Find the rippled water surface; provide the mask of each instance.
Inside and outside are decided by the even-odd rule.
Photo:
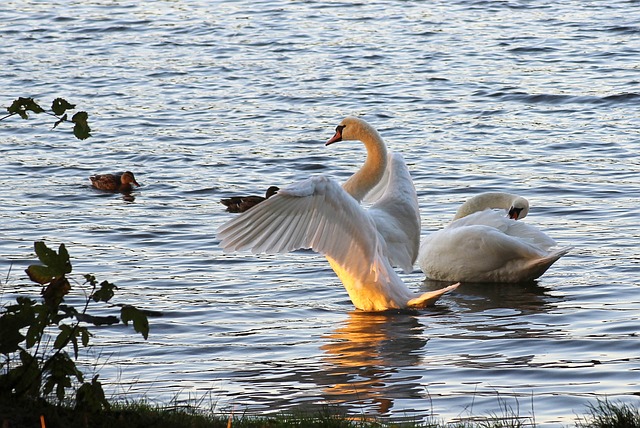
[[[74,139],[66,123],[51,131],[52,118],[40,115],[27,121],[14,117],[1,122],[0,267],[6,273],[0,297],[4,305],[20,293],[35,294],[38,289],[27,285],[23,269],[35,260],[32,241],[44,239],[54,247],[63,241],[70,251],[75,273],[93,273],[118,285],[117,303],[130,303],[162,313],[151,319],[151,334],[146,342],[125,327],[99,328],[83,363],[99,372],[111,396],[144,397],[159,402],[200,399],[224,412],[232,408],[261,413],[330,403],[358,415],[421,419],[433,416],[447,420],[502,412],[506,406],[544,426],[570,425],[598,396],[637,404],[640,393],[639,283],[640,251],[639,113],[640,109],[640,3],[633,1],[585,2],[518,1],[224,2],[198,0],[141,2],[123,1],[60,2],[6,1],[0,5],[0,56],[3,62],[1,101],[7,107],[18,96],[33,96],[44,105],[62,96],[88,112],[94,136],[84,141]],[[270,184],[283,185],[316,173],[328,173],[344,181],[363,161],[364,149],[358,144],[323,145],[345,114],[360,115],[377,127],[391,148],[404,154],[419,192],[424,235],[445,225],[463,200],[481,191],[502,190],[526,195],[533,208],[527,219],[573,250],[553,266],[536,284],[462,286],[432,309],[414,313],[366,314],[355,311],[342,285],[322,257],[305,251],[282,255],[222,254],[214,230],[230,217],[218,199],[240,193],[262,193]],[[132,169],[142,186],[128,199],[89,188],[89,174]],[[417,270],[403,279],[414,289],[436,288]]]

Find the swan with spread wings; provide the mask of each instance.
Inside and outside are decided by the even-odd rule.
[[[219,227],[218,236],[225,252],[249,250],[255,253],[282,253],[308,247],[324,255],[343,284],[356,308],[366,311],[381,311],[390,309],[423,308],[432,304],[445,293],[456,288],[457,283],[433,292],[413,293],[395,271],[393,266],[401,267],[405,272],[410,272],[418,254],[421,224],[416,192],[408,169],[401,155],[388,153],[386,145],[376,130],[361,118],[347,117],[337,126],[335,134],[325,145],[329,145],[342,141],[362,141],[367,151],[367,157],[362,167],[342,185],[326,175],[312,176],[304,180],[282,188],[272,197]],[[360,202],[369,194],[375,196],[370,208],[365,208]]]

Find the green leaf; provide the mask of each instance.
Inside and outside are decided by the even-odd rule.
[[[128,322],[132,320],[134,329],[136,332],[141,333],[145,340],[148,338],[149,329],[149,325],[147,317],[143,312],[136,308],[132,306],[126,305],[121,308],[121,318],[125,325],[128,325]]]
[[[83,375],[74,362],[65,351],[56,353],[46,361],[43,367],[43,371],[46,379],[43,390],[45,396],[52,391],[55,386],[56,390],[56,395],[59,401],[63,400],[65,396],[65,389],[72,387],[72,377],[75,377],[79,382],[83,382]]]
[[[28,111],[31,111],[35,113],[41,113],[45,111],[31,98],[27,98],[19,97],[18,99],[14,100],[10,107],[7,108],[7,111],[11,114],[16,114],[20,115],[24,119],[28,119]]]
[[[97,285],[97,281],[94,275],[88,274],[84,274],[85,282],[90,284],[90,285],[94,287]]]
[[[39,343],[46,327],[50,322],[50,312],[48,307],[44,305],[39,305],[34,308],[34,317],[32,321],[29,325],[26,334],[26,340],[25,344],[27,349],[33,347],[37,343]]]
[[[85,382],[78,390],[76,396],[76,405],[75,409],[79,411],[84,411],[94,413],[98,412],[103,409],[110,410],[110,405],[106,399],[101,383],[98,380],[98,374],[93,378],[91,383]]]
[[[34,249],[37,256],[41,263],[48,265],[53,264],[55,259],[57,255],[54,250],[48,248],[43,241],[35,241],[34,244]]]
[[[61,349],[65,347],[68,343],[73,332],[73,328],[67,325],[63,324],[59,326],[60,332],[56,338],[54,342],[54,349]]]
[[[54,272],[49,267],[40,265],[30,265],[25,271],[29,277],[31,281],[41,284],[46,284],[52,281],[54,277]]]
[[[34,335],[32,344],[37,339],[38,335],[34,333],[37,327],[39,327],[36,316],[42,311],[47,310],[41,305],[36,305],[36,301],[25,297],[16,297],[17,304],[5,306],[5,311],[0,318],[0,353],[7,354],[17,351],[21,342],[28,337],[21,331],[26,327],[30,327],[35,325],[31,334]]]
[[[60,305],[58,309],[63,313],[59,314],[60,320],[65,318],[74,317],[78,314],[78,311],[74,308],[76,307],[65,305]]]
[[[54,278],[58,278],[73,271],[69,259],[69,255],[64,244],[60,244],[58,252],[47,247],[45,243],[41,241],[35,241],[34,246],[36,254],[44,266],[36,265],[30,265],[26,271],[30,279],[34,282],[44,284],[51,282]]]
[[[64,114],[66,110],[70,110],[75,109],[76,106],[67,102],[65,99],[61,98],[56,98],[53,102],[51,108],[54,113],[54,114],[59,115],[57,116]]]
[[[64,244],[60,244],[58,252],[59,257],[58,260],[62,266],[63,265],[64,265],[63,269],[65,269],[64,273],[71,273],[72,269],[71,267],[69,254]]]
[[[7,308],[12,308],[9,310],[16,311],[20,311],[25,307],[34,306],[37,302],[33,299],[32,299],[25,297],[21,296],[16,298],[18,305],[14,305]]]
[[[77,329],[81,337],[81,340],[83,347],[87,347],[89,343],[89,340],[92,335],[86,327],[81,327]]]
[[[54,345],[54,349],[62,349],[70,343],[73,345],[74,356],[77,360],[78,357],[78,337],[81,337],[81,342],[84,347],[88,345],[91,334],[86,327],[72,326],[62,324],[58,326],[61,331],[56,338]]]
[[[46,287],[42,292],[45,302],[49,306],[54,309],[54,312],[57,312],[57,308],[63,300],[64,296],[68,294],[71,288],[70,284],[66,277],[63,274],[61,277],[53,279]]]
[[[81,111],[74,114],[71,120],[75,123],[74,130],[74,134],[77,138],[82,140],[87,139],[90,135],[91,129],[88,123],[88,115],[85,111]]]
[[[41,262],[45,265],[53,269],[60,274],[70,273],[72,270],[69,259],[69,255],[64,244],[60,244],[58,252],[47,247],[45,243],[41,241],[35,241],[34,246],[36,254]]]
[[[109,281],[103,281],[100,285],[101,288],[94,293],[93,293],[92,297],[95,302],[100,302],[98,301],[107,302],[115,295],[114,289],[118,289],[116,285],[108,282]]]
[[[73,346],[75,360],[76,359],[77,361],[78,357],[78,342],[76,334],[73,334],[71,337],[71,342]],[[75,333],[77,333],[76,331]]]
[[[61,331],[56,338],[54,344],[54,349],[62,349],[68,345],[70,341],[73,346],[74,352],[74,356],[77,360],[78,356],[78,347],[76,335],[77,334],[76,329],[68,325],[63,324],[58,326]]]

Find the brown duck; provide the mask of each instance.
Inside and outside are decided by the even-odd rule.
[[[136,186],[140,186],[136,180],[133,173],[129,171],[116,174],[100,174],[92,176],[90,178],[93,187],[102,190],[116,192],[128,192],[132,190],[132,184]]]
[[[247,196],[240,196],[223,199],[222,198],[220,202],[227,207],[226,212],[239,213],[244,212],[263,201],[274,195],[280,189],[275,186],[270,186],[266,192],[265,197],[253,195]]]

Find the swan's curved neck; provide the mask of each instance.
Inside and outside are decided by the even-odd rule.
[[[367,124],[363,124],[353,139],[357,139],[363,142],[367,151],[367,156],[365,161],[361,168],[348,179],[343,185],[343,189],[360,202],[365,196],[382,178],[387,165],[387,149],[384,142],[376,130]]]
[[[468,199],[462,206],[460,206],[453,220],[455,220],[485,209],[509,209],[517,196],[509,193],[501,192],[486,192]]]

